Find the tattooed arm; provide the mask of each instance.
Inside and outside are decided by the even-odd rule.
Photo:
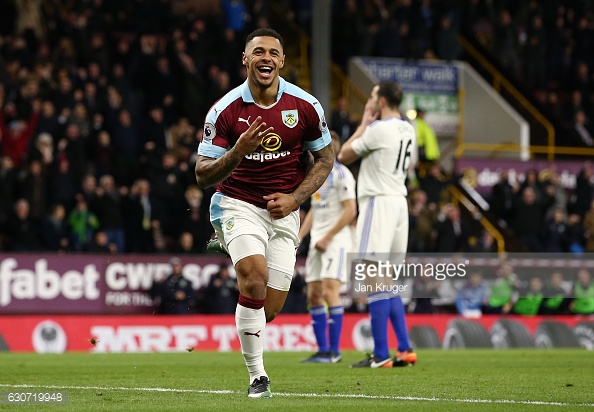
[[[198,156],[195,169],[196,178],[198,186],[202,189],[206,188],[226,179],[240,163],[244,156],[253,152],[258,146],[263,136],[272,131],[272,127],[266,129],[266,123],[262,122],[260,115],[250,126],[246,132],[242,133],[233,147],[219,158],[214,158],[202,156]]]
[[[202,190],[226,179],[239,164],[244,157],[239,151],[232,149],[219,158],[218,159],[202,156],[197,156],[195,171],[197,183]]]
[[[272,218],[279,219],[286,216],[298,207],[314,193],[324,182],[332,169],[335,155],[331,144],[318,151],[313,152],[314,162],[302,182],[292,194],[274,193],[263,197],[269,202],[267,208]]]
[[[312,166],[309,170],[303,181],[292,194],[299,206],[304,202],[320,188],[328,176],[332,169],[335,157],[332,145],[329,145],[324,148],[311,154],[314,156],[314,162]]]

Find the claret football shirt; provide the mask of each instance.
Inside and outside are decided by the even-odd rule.
[[[266,108],[255,103],[247,82],[230,91],[208,111],[205,122],[203,138],[198,149],[198,155],[214,158],[219,158],[231,148],[257,117],[261,116],[268,128],[272,126],[274,130],[263,137],[259,146],[253,153],[246,155],[229,177],[218,184],[217,190],[227,196],[241,200],[266,209],[266,202],[262,197],[275,192],[292,193],[303,180],[306,173],[308,156],[307,151],[318,151],[330,144],[331,138],[321,105],[316,98],[294,85],[280,78],[276,102]]]

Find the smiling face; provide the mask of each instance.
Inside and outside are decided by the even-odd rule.
[[[265,36],[257,36],[247,43],[246,48],[242,56],[242,62],[247,67],[248,75],[248,81],[260,88],[266,89],[274,85],[278,79],[279,73],[284,64],[284,57],[282,45],[279,40],[273,37]]]

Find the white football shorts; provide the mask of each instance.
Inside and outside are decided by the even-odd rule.
[[[275,220],[271,218],[268,211],[257,207],[249,203],[229,197],[217,192],[212,196],[210,208],[210,220],[217,236],[229,253],[234,265],[240,260],[251,255],[263,255],[266,259],[269,270],[268,286],[278,290],[285,291],[289,290],[296,262],[296,250],[299,244],[298,233],[300,224],[299,211],[294,211],[282,219]]]
[[[356,229],[356,237],[357,241],[356,250],[360,259],[366,259],[370,257],[379,255],[380,259],[386,259],[381,254],[403,257],[407,250],[408,241],[409,221],[407,198],[403,196],[377,196],[359,200],[359,212]]]
[[[338,280],[343,283],[347,283],[347,253],[352,252],[352,239],[351,230],[346,231],[342,231],[333,237],[325,252],[321,252],[315,248],[316,239],[311,239],[308,253],[306,261],[306,282],[320,281],[325,278]]]

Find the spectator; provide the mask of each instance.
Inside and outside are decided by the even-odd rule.
[[[196,129],[190,124],[187,118],[181,117],[169,130],[172,142],[172,149],[177,158],[181,160],[189,163],[191,155],[197,151],[197,145],[195,142]]]
[[[163,210],[162,219],[161,219],[163,234],[170,239],[175,239],[179,236],[183,211],[183,196],[187,183],[187,175],[178,164],[177,159],[172,152],[167,152],[161,158],[161,163],[150,168],[147,172],[154,196],[161,202]]]
[[[76,203],[74,208],[68,217],[68,223],[70,228],[71,238],[71,246],[74,251],[80,252],[87,251],[95,233],[99,226],[99,221],[94,213],[88,210],[88,206],[86,198],[81,195],[76,195]]]
[[[336,109],[332,112],[331,119],[332,130],[339,134],[341,143],[344,143],[352,134],[354,132],[355,122],[353,118],[348,109],[348,101],[346,97],[342,96],[337,100],[337,105]]]
[[[53,139],[51,135],[47,133],[42,133],[37,136],[34,142],[32,149],[30,151],[30,155],[28,156],[31,161],[40,161],[43,167],[47,169],[51,169],[54,163],[55,159],[55,149]]]
[[[572,80],[572,90],[579,91],[581,97],[585,97],[589,96],[591,91],[590,76],[590,71],[587,63],[583,61],[579,61],[576,65],[575,71],[575,75]],[[588,109],[590,105],[588,101],[585,101],[587,107],[583,109]]]
[[[27,200],[30,208],[29,216],[34,221],[38,223],[47,215],[48,195],[48,174],[39,161],[32,161],[26,173],[25,172],[22,179],[19,183],[19,193],[21,197]]]
[[[87,140],[90,134],[91,130],[91,123],[86,106],[83,103],[79,102],[74,105],[74,106],[68,121],[69,124],[73,124],[77,126],[81,137],[83,141]]]
[[[573,90],[570,95],[570,100],[566,105],[564,109],[564,117],[566,120],[566,125],[573,129],[575,124],[576,116],[580,111],[584,117],[579,119],[583,125],[587,120],[586,115],[585,117],[586,109],[583,100],[583,96],[580,90]]]
[[[586,115],[583,110],[578,110],[574,115],[573,119],[573,123],[570,136],[572,142],[568,142],[568,145],[582,147],[594,147],[594,139],[592,134],[592,130],[587,121]]]
[[[409,305],[409,309],[412,313],[429,314],[435,313],[436,311],[432,303],[432,298],[439,298],[440,296],[438,292],[439,282],[431,277],[426,276],[422,276],[415,279],[412,286],[412,297],[414,298],[413,302]]]
[[[155,150],[158,155],[162,156],[171,144],[168,140],[169,139],[168,134],[169,132],[167,126],[164,121],[164,113],[162,108],[158,106],[153,106],[149,112],[149,118],[144,127],[144,138],[145,150],[148,144],[151,150]]]
[[[589,272],[585,269],[580,269],[577,275],[577,279],[573,287],[573,298],[569,306],[572,313],[576,314],[585,315],[594,314],[594,283]]]
[[[96,114],[100,114],[104,112],[105,108],[105,102],[102,96],[98,94],[97,85],[92,82],[87,82],[84,86],[84,94],[83,103],[89,112],[90,116],[94,117]]]
[[[559,175],[554,171],[552,171],[546,184],[551,187],[552,195],[554,199],[553,203],[545,214],[545,218],[549,219],[552,217],[556,209],[560,209],[564,212],[567,212],[568,194],[562,184]]]
[[[178,240],[178,244],[175,250],[175,254],[179,254],[193,255],[199,253],[203,252],[199,250],[194,243],[194,238],[191,232],[182,232]]]
[[[69,162],[66,157],[62,157],[57,161],[56,169],[49,177],[49,202],[56,204],[62,204],[68,212],[73,208],[78,185],[77,180],[74,175],[70,171]]]
[[[545,298],[541,306],[540,312],[545,315],[559,315],[564,313],[567,309],[567,301],[566,297],[567,293],[563,286],[563,274],[560,272],[553,272],[551,276],[550,281],[545,284],[544,291],[544,296]]]
[[[458,59],[462,53],[462,48],[457,40],[458,32],[458,28],[455,22],[454,23],[448,14],[440,17],[440,22],[439,33],[437,39],[437,53],[440,58],[444,60],[450,61]]]
[[[416,108],[417,116],[414,122],[417,136],[418,156],[420,162],[438,162],[440,158],[440,153],[438,141],[434,129],[426,122],[425,117],[426,113],[424,109],[420,108]]]
[[[489,290],[487,286],[483,281],[482,274],[479,272],[472,272],[463,287],[459,289],[456,301],[456,308],[459,314],[468,318],[476,318],[482,316],[482,307],[488,303],[489,294]]]
[[[487,230],[483,230],[480,237],[473,246],[470,247],[470,251],[474,253],[494,253],[498,252],[498,245],[492,233]]]
[[[59,154],[64,155],[68,161],[70,171],[78,186],[86,171],[86,155],[87,151],[86,146],[87,142],[81,137],[79,126],[73,123],[67,126],[66,129],[65,138],[60,138],[58,145]]]
[[[69,250],[69,237],[67,224],[64,219],[66,215],[64,206],[60,204],[55,204],[50,208],[50,213],[42,222],[40,228],[40,238],[43,249],[49,251],[59,251],[63,252]]]
[[[520,197],[516,196],[512,205],[511,222],[511,226],[530,252],[538,252],[542,251],[542,245],[539,236],[545,211],[554,200],[549,193],[542,197],[540,201],[537,201],[536,194],[532,187],[526,187],[521,193]]]
[[[435,212],[435,204],[428,205],[426,193],[421,190],[417,190],[409,197],[413,199],[410,206],[409,217],[410,221],[409,228],[410,226],[409,246],[407,250],[410,252],[427,252],[433,249],[434,236],[435,234],[434,226],[437,220]]]
[[[503,8],[499,13],[499,20],[495,22],[494,35],[494,45],[500,65],[514,78],[520,79],[520,47],[518,43],[519,38],[519,34],[512,23],[512,19],[509,11]]]
[[[43,19],[42,4],[42,0],[24,0],[26,1],[17,2],[17,13],[16,30],[17,34],[25,36],[27,38],[36,45],[41,41],[45,39],[44,23]]]
[[[88,249],[88,251],[92,253],[103,254],[117,254],[117,245],[108,242],[108,238],[105,232],[99,231],[94,234],[93,240]]]
[[[206,86],[203,77],[196,67],[194,60],[190,56],[185,53],[178,53],[178,57],[180,61],[182,69],[182,80],[184,87],[181,93],[180,102],[182,115],[190,119],[190,124],[197,126],[202,123],[207,112],[209,103],[207,103],[208,99],[204,92]]]
[[[100,225],[100,229],[106,233],[108,237],[109,243],[114,243],[117,247],[119,253],[125,252],[125,234],[124,227],[123,206],[121,200],[120,195],[116,190],[113,177],[109,175],[104,175],[100,180],[100,184],[96,191],[96,197],[91,204],[90,208],[97,217]]]
[[[4,113],[2,109],[4,102],[3,92],[0,92],[0,131],[2,138],[0,141],[3,154],[10,157],[16,167],[20,166],[22,161],[26,159],[28,152],[29,142],[33,136],[33,134],[36,129],[39,116],[40,102],[34,99],[33,106],[33,113],[27,122],[17,119],[11,121],[7,125]]]
[[[235,314],[237,303],[239,296],[239,291],[236,279],[230,276],[229,267],[225,262],[219,266],[219,271],[210,278],[205,295],[208,301],[207,306],[208,312],[215,314]]]
[[[115,123],[112,127],[112,136],[114,145],[118,152],[122,154],[127,159],[130,161],[137,159],[140,152],[140,135],[137,127],[133,121],[130,111],[126,109],[123,109],[119,111],[117,119]]]
[[[151,289],[151,296],[155,299],[160,299],[159,314],[169,314],[182,315],[189,314],[194,304],[194,292],[191,281],[184,277],[182,271],[183,267],[180,259],[176,257],[170,259],[170,264],[172,268],[171,274],[166,278],[156,282]]]
[[[150,183],[145,179],[138,179],[132,187],[128,201],[126,222],[127,230],[127,234],[126,238],[128,243],[126,250],[133,253],[154,253],[157,249],[155,242],[154,231],[155,223],[159,222],[158,227],[163,219],[163,209],[160,202],[151,191]]]
[[[111,141],[111,137],[107,131],[102,130],[98,133],[91,156],[92,163],[94,167],[96,177],[100,178],[104,175],[112,175],[116,181],[125,181],[126,179],[122,164],[123,161],[117,152]]]
[[[59,122],[59,117],[56,113],[55,104],[50,100],[44,100],[41,105],[41,109],[36,131],[39,134],[43,133],[47,133],[51,136],[56,136],[60,130],[61,126]]]
[[[208,217],[208,202],[203,203],[203,193],[197,185],[190,185],[185,192],[185,201],[183,217],[181,227],[194,235],[194,242],[198,251],[205,252],[206,244],[213,234],[213,230]]]
[[[66,70],[64,70],[61,76],[58,81],[58,87],[53,96],[52,96],[56,109],[56,111],[60,113],[60,117],[68,117],[71,109],[75,103],[73,92],[73,87],[71,79],[70,79]],[[70,39],[67,39],[67,42],[71,43]]]
[[[590,162],[586,162],[576,179],[575,201],[572,207],[573,212],[583,217],[588,209],[590,209],[591,203],[594,198],[594,188],[592,168]]]
[[[565,128],[567,123],[564,118],[562,104],[560,100],[559,93],[553,90],[548,90],[545,103],[545,109],[549,118],[554,124]]]
[[[509,220],[512,208],[513,200],[513,194],[514,194],[512,186],[509,181],[509,173],[507,169],[503,169],[500,173],[498,182],[493,187],[493,188],[490,200],[490,205],[495,215],[505,221]]]
[[[438,222],[436,226],[437,236],[436,235],[435,248],[436,252],[441,253],[448,253],[461,252],[468,249],[468,231],[460,217],[460,209],[452,204],[445,204],[442,208],[438,216]]]
[[[225,23],[227,28],[231,29],[236,32],[241,33],[244,31],[246,24],[249,19],[246,6],[242,0],[221,0],[221,4],[225,13],[226,21]]]
[[[6,232],[8,239],[8,250],[16,252],[30,252],[39,250],[39,235],[37,223],[30,217],[29,213],[30,209],[28,200],[22,199],[18,199],[14,206],[14,216],[8,219],[6,226]]]
[[[488,301],[486,306],[483,308],[483,312],[489,314],[496,314],[509,313],[512,307],[512,297],[517,281],[517,276],[514,272],[513,266],[508,262],[503,262],[498,271],[497,272],[497,276],[490,288]]]
[[[240,65],[237,56],[241,55],[241,43],[237,40],[243,37],[241,34],[237,37],[237,33],[233,29],[227,28],[224,32],[223,41],[220,52],[220,59],[219,59],[223,73],[227,73],[231,83],[234,84],[238,84],[243,81],[239,78],[239,69]]]
[[[562,208],[557,208],[554,212],[553,217],[545,222],[541,232],[542,246],[543,244],[542,251],[552,253],[561,253],[569,250],[569,243],[567,226],[565,220],[565,214]]]
[[[530,279],[527,287],[523,287],[515,291],[512,299],[513,305],[512,312],[516,314],[533,316],[539,313],[542,304],[544,299],[543,286],[542,280],[538,277],[535,276]]]
[[[96,197],[97,180],[93,174],[86,174],[82,180],[81,191],[80,195],[87,201],[87,203],[94,201]]]
[[[420,188],[426,193],[428,200],[428,204],[440,205],[442,194],[446,188],[448,183],[444,176],[438,163],[435,163],[430,166],[429,170],[426,176],[419,178]]]
[[[525,172],[523,181],[521,183],[517,183],[514,187],[514,190],[516,194],[520,193],[521,194],[525,188],[530,187],[534,192],[537,201],[541,200],[543,189],[543,184],[539,181],[538,177],[538,173],[536,169],[529,169]]]

